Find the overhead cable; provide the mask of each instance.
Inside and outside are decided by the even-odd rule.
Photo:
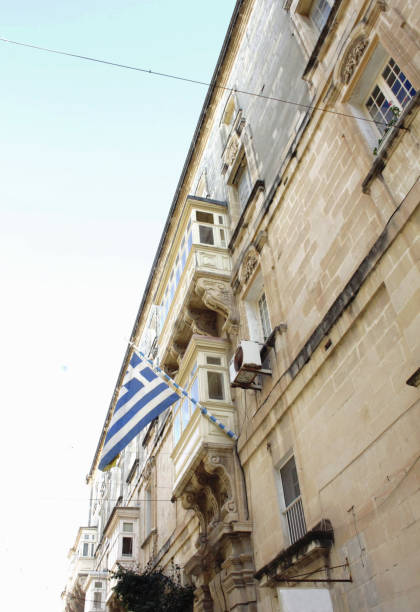
[[[92,57],[49,48],[22,42],[11,40],[0,36],[0,41],[16,45],[47,52],[66,56],[98,63],[108,65],[113,67],[131,70],[162,77],[204,86],[210,87],[211,83],[199,80],[167,73],[160,72],[149,69],[113,62]],[[214,84],[214,88],[259,98],[298,107],[304,109],[317,111],[375,124],[384,126],[390,128],[389,124],[385,122],[341,112],[323,107],[315,106],[263,94],[226,86],[218,84]],[[393,129],[407,130],[404,126],[392,126]]]

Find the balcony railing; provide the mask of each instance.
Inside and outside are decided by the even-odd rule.
[[[285,509],[283,513],[287,521],[289,532],[290,544],[293,544],[306,534],[307,531],[302,502],[300,495]]]

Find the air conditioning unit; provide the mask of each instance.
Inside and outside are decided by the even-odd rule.
[[[237,348],[231,361],[229,369],[230,375],[230,381],[232,386],[242,386],[247,387],[252,383],[262,367],[261,357],[260,355],[261,345],[256,342],[243,340]]]

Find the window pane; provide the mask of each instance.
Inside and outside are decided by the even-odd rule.
[[[213,229],[210,227],[200,225],[199,228],[199,234],[200,242],[203,244],[207,244],[214,245]]]
[[[298,479],[296,466],[295,461],[293,456],[283,467],[280,471],[282,482],[284,498],[286,507],[288,507],[296,498],[300,496],[300,489]]]
[[[220,400],[224,399],[223,384],[223,375],[219,372],[207,371],[209,399],[216,399]]]
[[[181,434],[180,416],[179,412],[178,412],[175,417],[173,426],[174,444],[177,444]]]
[[[182,416],[182,429],[184,430],[187,425],[189,421],[190,416],[189,413],[189,403],[187,397],[183,399],[181,412]]]
[[[207,364],[216,365],[221,365],[221,359],[220,357],[208,356],[206,358]]]
[[[83,546],[83,556],[88,556],[89,554],[89,545],[88,543],[84,543]]]
[[[267,303],[265,293],[263,293],[258,301],[258,305],[261,323],[263,332],[264,340],[267,339],[271,332],[271,326],[269,316]]]
[[[191,386],[190,392],[190,396],[197,401],[199,400],[199,390],[198,377],[197,379],[196,377]]]
[[[236,185],[240,207],[242,210],[246,205],[250,194],[251,188],[251,182],[247,165],[245,158],[241,163],[234,180],[234,184]]]
[[[123,532],[132,533],[133,531],[133,523],[123,522]]]
[[[213,214],[205,212],[200,211],[196,211],[196,219],[201,222],[213,224],[214,223],[214,219]]]
[[[102,582],[95,582],[94,585],[95,588],[102,588]]]
[[[315,0],[312,6],[310,17],[315,24],[319,31],[321,31],[325,24],[331,11],[330,0]]]
[[[123,537],[122,542],[122,555],[127,556],[131,556],[132,554],[132,543],[133,541],[131,537]]]

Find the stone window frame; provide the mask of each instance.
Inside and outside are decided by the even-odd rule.
[[[286,0],[284,4],[284,8],[289,11],[294,28],[297,34],[297,38],[303,49],[308,60],[322,34],[332,10],[335,6],[336,0]],[[319,25],[314,19],[312,13],[316,7],[316,2],[325,1],[330,5],[330,10],[320,30]]]
[[[334,0],[313,0],[310,6],[308,15],[320,34],[328,19],[330,13],[334,5]],[[326,13],[326,8],[327,6],[329,9]]]
[[[259,266],[253,273],[242,300],[245,311],[248,330],[249,340],[264,344],[266,339],[265,332],[259,305],[259,301],[262,295],[265,295],[269,322],[271,330],[273,329],[265,284],[261,268]]]
[[[234,128],[237,116],[240,111],[236,93],[233,90],[228,96],[224,107],[222,113],[219,125],[219,131],[223,149],[223,153],[230,137],[231,133]]]
[[[286,516],[286,512],[289,507],[299,499],[302,501],[302,508],[306,531],[307,532],[305,512],[303,506],[303,499],[302,488],[299,476],[299,470],[298,463],[296,460],[296,454],[293,448],[290,448],[283,456],[279,462],[274,467],[275,479],[278,498],[278,504],[283,535],[286,547],[292,544],[290,529]],[[281,471],[291,459],[294,459],[299,487],[300,494],[287,506],[286,505],[284,491],[284,485],[281,473]]]
[[[378,0],[377,4],[372,4],[361,20],[353,26],[344,46],[340,49],[332,74],[331,85],[322,103],[336,108],[353,117],[344,119],[347,128],[345,135],[351,147],[356,147],[358,151],[358,164],[361,170],[371,166],[374,159],[374,149],[378,147],[379,135],[363,109],[363,102],[372,89],[377,76],[388,57],[392,57],[418,91],[420,87],[420,72],[413,62],[408,49],[412,48],[412,41],[403,28],[401,18],[393,8],[388,8],[386,20],[382,16],[385,5]],[[398,124],[404,118],[405,112],[399,117]]]
[[[414,80],[411,74],[407,74],[406,66],[385,47],[382,40],[375,36],[371,39],[359,37],[347,53],[347,67],[350,63],[351,69],[346,71],[346,65],[342,63],[341,68],[341,78],[342,84],[341,101],[354,117],[359,129],[359,142],[364,148],[369,158],[374,157],[374,150],[384,147],[386,142],[393,132],[392,126],[384,137],[380,129],[371,120],[372,118],[367,109],[365,104],[378,82],[382,83],[381,74],[390,59],[394,61],[413,85]],[[352,49],[356,50],[361,49],[360,58],[354,57],[356,53]],[[400,116],[405,112],[402,107]],[[418,89],[414,83],[413,88]]]
[[[246,207],[250,195],[252,190],[252,180],[249,166],[246,153],[244,149],[242,149],[240,158],[237,164],[229,185],[231,186],[231,193],[233,194],[241,214]],[[241,185],[244,178],[246,183],[245,189],[242,189]]]
[[[374,100],[377,95],[375,92],[376,88],[381,96],[382,95],[387,103],[384,110],[384,107],[378,109],[381,118],[385,123],[395,121],[395,116],[391,110],[392,107],[397,107],[401,115],[405,108],[417,92],[403,71],[392,57],[389,55],[386,61],[379,71],[369,93],[365,98],[363,107],[366,115],[374,118],[367,107],[368,100]],[[403,100],[400,100],[399,93],[394,92],[392,86],[384,75],[388,69],[388,76],[395,75],[394,84],[400,82],[401,84],[400,90],[406,92]],[[377,131],[379,137],[383,138],[387,134],[385,126],[373,124],[373,128]],[[404,87],[407,83],[403,83],[398,79],[402,74],[411,87],[409,92]]]

